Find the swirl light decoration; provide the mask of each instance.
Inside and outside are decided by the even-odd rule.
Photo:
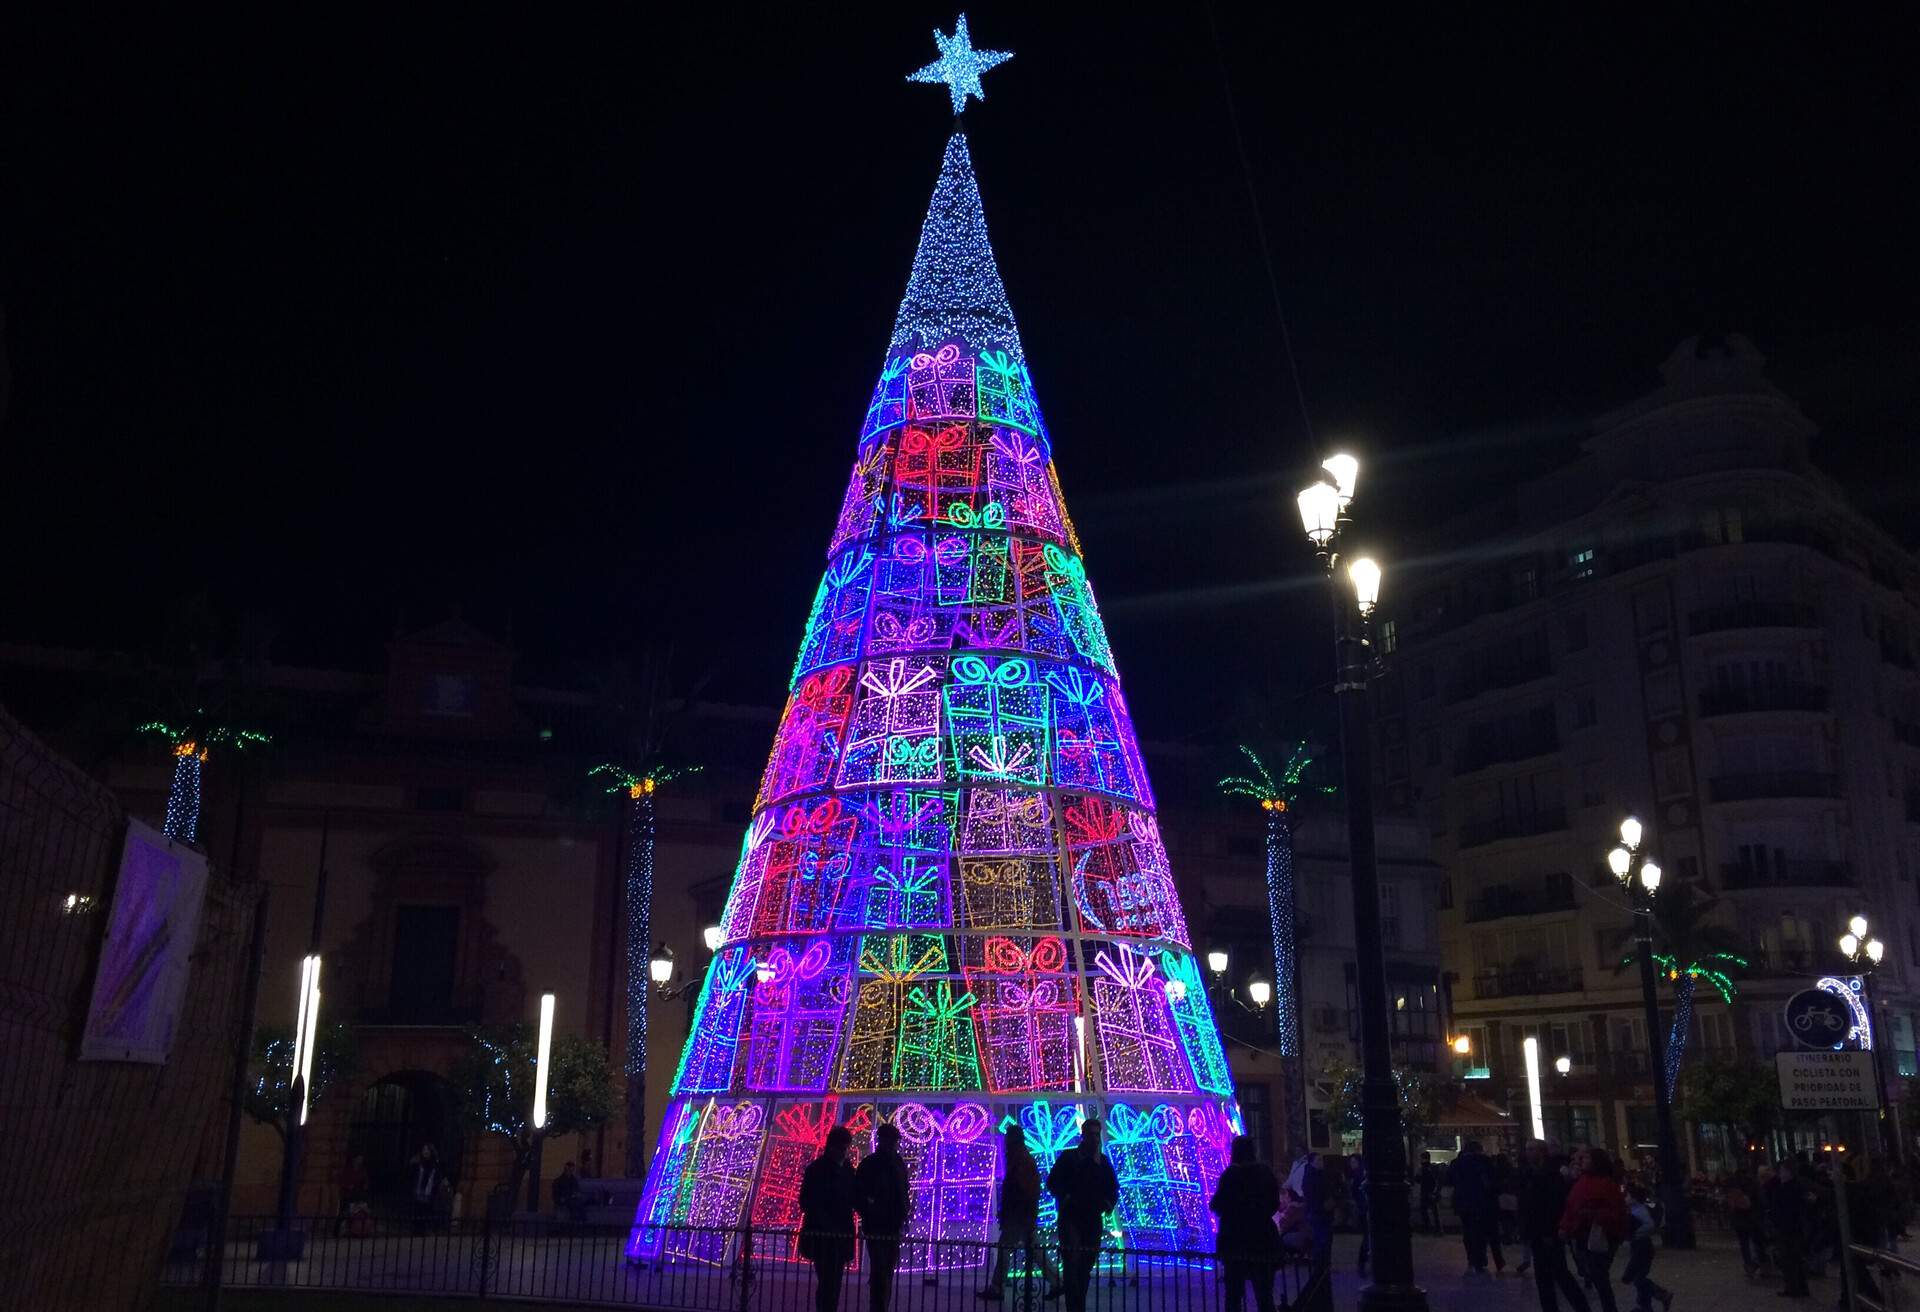
[[[987,232],[966,136],[949,138],[899,314],[866,415],[782,714],[628,1247],[631,1259],[730,1261],[729,1236],[692,1244],[678,1226],[792,1225],[799,1174],[835,1122],[853,1127],[859,1152],[883,1121],[899,1126],[917,1200],[902,1266],[916,1270],[979,1261],[984,1250],[935,1242],[991,1238],[1005,1124],[1026,1126],[1043,1164],[1076,1139],[1086,1118],[1104,1119],[1123,1195],[1113,1223],[1132,1252],[1211,1247],[1207,1198],[1241,1120],[1155,817],[1153,795]]]

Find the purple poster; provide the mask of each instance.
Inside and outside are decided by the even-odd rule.
[[[207,875],[205,856],[137,820],[129,823],[80,1053],[81,1060],[164,1063],[171,1049],[198,931]]]

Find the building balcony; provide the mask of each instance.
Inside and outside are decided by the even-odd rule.
[[[1833,949],[1785,946],[1769,952],[1759,946],[1744,952],[1748,962],[1745,976],[1799,978],[1808,976],[1837,975],[1849,972],[1849,964]]]
[[[1721,868],[1721,886],[1728,890],[1807,887],[1845,887],[1854,884],[1852,867],[1844,862],[1805,860],[1783,860],[1774,862],[1763,868],[1735,863],[1723,864]]]
[[[1524,732],[1477,742],[1468,742],[1455,753],[1455,774],[1467,774],[1493,765],[1510,763],[1552,754],[1559,750],[1557,731],[1552,725]]]
[[[1458,678],[1448,684],[1445,699],[1448,704],[1456,704],[1473,698],[1485,692],[1498,691],[1517,687],[1551,676],[1553,671],[1550,659],[1543,655],[1538,658],[1480,670],[1472,674]]]
[[[1807,682],[1781,682],[1742,687],[1707,689],[1699,695],[1699,713],[1703,717],[1742,713],[1786,711],[1826,711],[1829,703],[1829,690],[1825,687]]]
[[[1484,999],[1584,991],[1584,979],[1581,967],[1553,969],[1520,968],[1476,973],[1473,977],[1474,994],[1477,999]]]
[[[1565,812],[1561,810],[1535,812],[1525,815],[1500,817],[1491,820],[1463,823],[1457,831],[1457,846],[1462,849],[1481,846],[1505,839],[1525,837],[1564,831],[1568,828]]]
[[[1815,606],[1780,602],[1747,601],[1724,606],[1693,610],[1689,617],[1689,632],[1696,635],[1742,629],[1763,628],[1819,628],[1820,622],[1818,610]]]
[[[1561,878],[1541,888],[1522,889],[1506,886],[1495,886],[1468,900],[1463,913],[1466,923],[1477,923],[1509,917],[1574,910],[1574,895],[1571,883]]]
[[[1830,799],[1839,797],[1839,777],[1834,773],[1807,771],[1774,771],[1718,775],[1709,780],[1710,798],[1715,802],[1733,802],[1761,799],[1797,798]]]

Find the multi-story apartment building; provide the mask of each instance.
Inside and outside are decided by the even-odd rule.
[[[1379,635],[1390,667],[1378,703],[1384,800],[1423,817],[1443,872],[1440,934],[1459,1025],[1472,1044],[1467,1069],[1491,1098],[1525,1103],[1521,1040],[1537,1034],[1548,1057],[1570,1055],[1573,1074],[1549,1081],[1550,1121],[1579,1138],[1631,1147],[1653,1142],[1647,1039],[1636,974],[1617,967],[1632,945],[1629,912],[1603,861],[1622,816],[1638,815],[1671,883],[1691,884],[1748,958],[1732,1007],[1701,986],[1688,1053],[1768,1055],[1784,1043],[1777,1019],[1783,997],[1842,966],[1833,944],[1852,914],[1868,914],[1888,953],[1877,977],[1889,1071],[1913,1071],[1912,988],[1920,962],[1920,659],[1920,563],[1851,504],[1810,458],[1817,429],[1767,378],[1749,341],[1685,341],[1662,366],[1662,386],[1598,420],[1574,462],[1471,508],[1400,575]]]

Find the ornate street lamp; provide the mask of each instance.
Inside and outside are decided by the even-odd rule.
[[[1352,883],[1356,989],[1360,1025],[1362,1134],[1371,1203],[1368,1212],[1375,1280],[1359,1292],[1361,1312],[1427,1312],[1426,1294],[1414,1281],[1405,1136],[1392,1065],[1390,1012],[1386,985],[1372,797],[1369,684],[1374,665],[1365,625],[1378,603],[1382,570],[1371,558],[1342,559],[1339,541],[1356,494],[1360,465],[1353,456],[1341,453],[1322,462],[1327,479],[1303,488],[1297,498],[1303,531],[1327,571],[1334,597],[1336,670],[1334,686],[1339,707]]]
[[[1666,1078],[1665,1033],[1660,1023],[1653,957],[1652,905],[1662,880],[1662,869],[1640,846],[1645,831],[1639,819],[1629,816],[1619,826],[1620,843],[1607,853],[1607,864],[1632,905],[1658,1134],[1659,1183],[1667,1248],[1693,1248],[1694,1234],[1674,1134],[1670,1094]]]
[[[1868,1019],[1865,1041],[1870,1051],[1878,1095],[1877,1115],[1883,1147],[1897,1163],[1903,1159],[1903,1145],[1888,1114],[1886,1103],[1887,1080],[1884,1065],[1881,1016],[1878,1008],[1874,986],[1875,971],[1884,957],[1885,944],[1871,933],[1866,916],[1857,914],[1850,919],[1848,931],[1837,941],[1840,950],[1863,981]]]

